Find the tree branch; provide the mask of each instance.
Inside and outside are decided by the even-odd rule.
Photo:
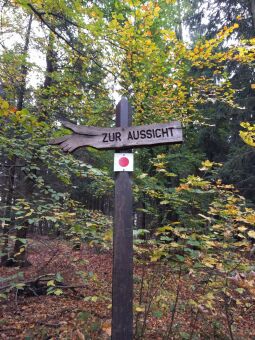
[[[116,76],[113,72],[103,65],[98,62],[94,57],[86,55],[85,53],[76,47],[66,38],[62,35],[53,27],[45,20],[44,15],[47,13],[43,12],[39,12],[32,4],[27,4],[31,9],[36,16],[41,20],[44,25],[48,27],[57,37],[65,42],[69,47],[80,55],[90,60],[100,68],[111,74],[116,78]],[[69,22],[73,24],[70,20]],[[74,25],[77,27],[78,27],[76,24]]]

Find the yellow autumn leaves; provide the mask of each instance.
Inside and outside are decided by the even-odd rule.
[[[246,129],[245,131],[241,131],[239,132],[240,136],[246,144],[250,145],[251,146],[255,147],[255,124],[251,124],[247,122],[242,122],[240,125],[245,129]]]

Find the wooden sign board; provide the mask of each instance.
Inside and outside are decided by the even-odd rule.
[[[88,146],[100,149],[113,149],[117,150],[154,145],[178,143],[182,143],[183,139],[181,123],[177,121],[174,121],[169,123],[145,125],[122,128],[99,128],[95,127],[79,126],[69,123],[63,123],[64,126],[70,129],[74,132],[72,135],[67,135],[52,141],[51,144],[59,144],[63,150],[71,152],[80,147]]]

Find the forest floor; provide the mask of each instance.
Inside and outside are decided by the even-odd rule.
[[[1,279],[23,272],[24,281],[28,281],[37,277],[52,273],[57,274],[63,278],[64,286],[55,292],[60,295],[48,294],[35,296],[21,290],[13,289],[6,300],[1,300],[0,313],[0,339],[70,339],[74,340],[95,339],[110,339],[111,331],[111,274],[112,256],[111,251],[103,251],[83,245],[81,250],[73,251],[70,243],[62,240],[55,240],[44,237],[29,240],[28,256],[31,266],[24,268],[0,268],[0,275]],[[248,309],[237,306],[229,306],[229,313],[219,304],[217,310],[213,312],[206,308],[186,308],[184,302],[196,300],[201,292],[195,288],[198,278],[186,273],[180,281],[175,273],[162,276],[162,266],[158,272],[154,267],[150,268],[146,275],[151,277],[148,282],[154,281],[155,285],[151,289],[152,295],[147,288],[147,306],[150,302],[150,296],[154,297],[154,310],[144,319],[144,308],[137,306],[139,288],[136,282],[141,275],[143,269],[139,266],[135,266],[134,277],[136,296],[135,308],[136,312],[134,319],[142,330],[144,339],[164,339],[170,328],[169,339],[255,339],[255,305],[250,303]],[[172,301],[171,308],[166,300],[167,295],[161,296],[159,290],[163,284],[168,294],[168,298]],[[181,286],[175,309],[177,281]],[[172,310],[167,317],[162,311],[167,309]],[[55,289],[51,282],[47,287]],[[7,282],[0,282],[3,287]],[[164,279],[159,279],[160,275]]]

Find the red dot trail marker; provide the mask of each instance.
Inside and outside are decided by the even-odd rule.
[[[119,160],[119,165],[123,167],[127,167],[129,163],[129,162],[128,158],[124,157],[121,157]]]
[[[99,149],[115,149],[114,160],[115,182],[113,244],[113,260],[112,283],[112,335],[111,340],[132,340],[133,336],[133,212],[132,183],[133,159],[132,148],[136,148],[145,146],[149,147],[159,145],[175,144],[183,142],[182,129],[181,123],[177,121],[160,124],[153,124],[141,126],[131,126],[132,118],[132,109],[126,98],[122,98],[116,108],[116,127],[112,128],[91,127],[73,124],[69,122],[64,122],[63,125],[67,128],[73,131],[73,134],[64,136],[56,139],[50,142],[52,144],[59,144],[64,151],[71,152],[80,147],[89,146]]]
[[[114,158],[114,171],[117,172],[123,171],[132,172],[133,170],[133,154],[131,153],[115,153]]]

